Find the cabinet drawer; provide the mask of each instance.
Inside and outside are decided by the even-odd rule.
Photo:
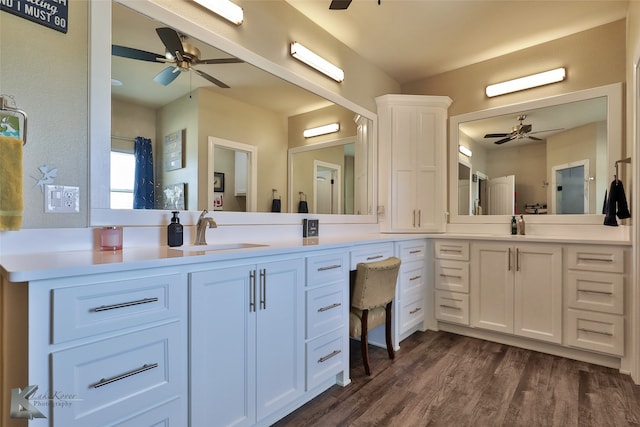
[[[402,265],[399,275],[399,281],[398,285],[400,289],[399,293],[401,301],[411,301],[417,299],[418,296],[424,296],[426,292],[426,286],[425,267],[423,262],[418,261]]]
[[[344,341],[343,336],[343,331],[339,330],[312,340],[306,344],[306,376],[307,390],[311,390],[324,381],[336,375],[345,369],[345,350],[343,346]]]
[[[445,240],[439,240],[435,242],[435,258],[440,259],[444,259],[465,261],[469,261],[469,244],[467,241]]]
[[[399,244],[399,257],[403,263],[413,261],[420,260],[424,260],[426,257],[426,241],[422,240],[419,241],[403,242]]]
[[[178,316],[183,309],[183,295],[186,288],[179,285],[180,275],[169,275],[118,281],[66,288],[52,290],[52,342],[57,343],[137,326]]]
[[[441,260],[439,259],[435,261],[435,285],[436,289],[468,293],[469,291],[469,262],[464,261],[446,260]]]
[[[469,324],[469,295],[455,292],[436,290],[435,294],[436,300],[435,315],[436,319],[449,322],[467,325]]]
[[[347,253],[339,253],[307,257],[306,262],[307,286],[313,286],[321,284],[326,284],[341,280],[347,280],[349,269]]]
[[[186,420],[188,416],[187,411],[182,408],[183,403],[180,398],[176,398],[170,401],[162,403],[153,408],[125,420],[112,425],[111,427],[130,427],[153,426],[152,427],[188,425]]]
[[[624,314],[624,296],[623,279],[622,275],[617,274],[575,271],[570,271],[567,275],[567,299],[569,307],[574,308],[591,310],[614,314]]]
[[[345,304],[342,284],[338,284],[328,286],[320,287],[307,291],[306,296],[306,304],[307,316],[306,327],[307,339],[312,338],[339,328],[345,324],[344,305]]]
[[[587,349],[620,356],[624,355],[624,318],[620,316],[608,314],[569,309],[567,315],[568,328],[567,335],[567,344],[571,346]]]
[[[587,246],[569,246],[567,251],[568,253],[568,268],[570,269],[594,271],[624,273],[624,259],[623,261],[624,252],[623,248],[613,247]]]
[[[424,322],[425,316],[425,298],[420,298],[411,302],[403,303],[400,309],[400,329],[399,333],[402,335],[407,331],[418,324]]]
[[[155,406],[161,401],[169,400],[186,392],[186,387],[182,387],[181,380],[187,375],[186,360],[181,360],[179,321],[168,324],[70,349],[52,353],[52,382],[58,390],[73,396],[76,400],[67,407],[54,406],[54,417],[57,425],[73,426],[103,425],[116,420],[125,418],[145,408]]]
[[[362,245],[351,251],[350,256],[351,259],[350,264],[350,270],[357,270],[357,264],[361,262],[376,262],[394,256],[393,243],[383,243],[385,244]]]

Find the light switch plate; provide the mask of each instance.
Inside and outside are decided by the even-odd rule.
[[[50,213],[79,213],[79,187],[71,186],[50,185],[46,185],[44,194],[45,198],[45,212]]]

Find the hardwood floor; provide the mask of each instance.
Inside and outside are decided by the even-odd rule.
[[[620,374],[617,370],[509,346],[443,332],[415,333],[402,343],[394,361],[389,360],[385,349],[370,346],[371,377],[365,376],[358,342],[351,341],[351,384],[347,387],[335,386],[274,425],[279,427],[292,426],[495,426],[640,426],[640,386],[634,384],[630,377]]]

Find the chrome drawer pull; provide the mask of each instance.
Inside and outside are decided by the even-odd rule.
[[[590,257],[578,257],[577,260],[580,261],[590,261],[601,262],[612,263],[613,261],[613,259],[594,258]]]
[[[421,250],[413,250],[408,253],[412,254],[420,253],[423,251]]]
[[[457,310],[462,310],[462,308],[448,305],[440,304],[440,307],[452,309]]]
[[[590,293],[597,294],[612,296],[613,294],[613,292],[602,291],[590,290],[584,290],[578,289],[578,292]]]
[[[341,303],[335,303],[328,306],[320,308],[316,311],[321,312],[327,311],[329,310],[338,307],[342,305]]]
[[[608,336],[613,336],[613,334],[612,333],[599,331],[588,329],[582,328],[578,328],[578,331],[586,332],[587,333],[591,333]]]
[[[378,255],[374,256],[368,257],[365,259],[370,260],[376,259],[383,258],[383,255]]]
[[[341,265],[330,265],[332,266],[320,267],[316,270],[318,271],[324,271],[334,269],[341,268]]]
[[[152,298],[146,298],[139,300],[122,303],[114,304],[106,306],[104,305],[94,308],[93,308],[88,311],[97,312],[105,311],[109,310],[121,308],[137,305],[155,302],[159,301],[157,297]]]
[[[449,252],[454,253],[462,253],[462,250],[460,249],[443,249],[445,248],[441,249],[441,252],[445,252],[445,253]]]
[[[414,314],[422,309],[420,308],[422,307],[418,307],[413,310],[408,313],[410,314]]]
[[[442,273],[440,273],[440,276],[443,277],[450,277],[457,278],[461,279],[463,277],[459,275],[450,275]]]
[[[414,276],[409,279],[411,281],[419,279],[423,276],[420,275],[418,276]]]
[[[334,350],[333,352],[329,354],[318,359],[318,363],[322,363],[341,353],[341,350]]]
[[[255,312],[256,310],[256,274],[255,270],[251,270],[253,271],[250,271],[249,290],[249,312]]]
[[[143,372],[154,368],[158,367],[158,363],[154,363],[150,364],[146,364],[139,368],[111,378],[107,379],[103,378],[98,382],[89,386],[92,388],[98,388],[112,383]]]

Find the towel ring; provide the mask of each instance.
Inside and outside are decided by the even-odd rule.
[[[0,111],[7,111],[13,113],[17,113],[23,116],[24,121],[23,122],[23,129],[22,134],[23,146],[26,145],[27,137],[27,113],[22,110],[16,108],[9,105],[9,101],[7,100],[5,95],[0,95]]]

